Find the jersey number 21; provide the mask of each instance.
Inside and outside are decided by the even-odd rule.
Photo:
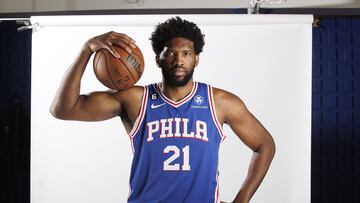
[[[180,149],[176,146],[172,145],[170,145],[165,148],[164,147],[163,153],[169,154],[167,153],[173,152],[172,156],[171,156],[166,160],[164,161],[163,166],[163,170],[166,171],[190,171],[189,158],[190,148],[188,145],[183,148],[182,149],[182,162],[181,168],[179,163],[181,159]]]

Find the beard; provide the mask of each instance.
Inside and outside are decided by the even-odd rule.
[[[186,71],[186,72],[185,76],[179,77],[173,74],[173,70],[169,70],[165,68],[161,67],[163,78],[165,84],[171,87],[181,87],[186,85],[192,79],[194,71],[194,66],[190,71]]]

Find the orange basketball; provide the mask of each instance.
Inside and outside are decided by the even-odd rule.
[[[108,50],[104,49],[97,51],[94,57],[93,62],[93,66],[95,74],[99,81],[104,85],[109,88],[117,90],[121,90],[129,88],[133,86],[141,77],[143,73],[144,69],[144,59],[141,51],[137,46],[130,54],[123,49],[117,46],[113,46],[117,52],[121,57],[119,58],[114,57]]]

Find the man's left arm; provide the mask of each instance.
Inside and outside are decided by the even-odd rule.
[[[255,192],[260,185],[268,170],[275,153],[275,144],[271,135],[263,126],[248,110],[240,98],[228,92],[214,88],[214,98],[217,111],[217,116],[221,124],[225,123],[229,125],[234,132],[241,140],[245,144],[254,152],[249,166],[247,175],[238,193],[233,202],[236,203],[248,203]]]

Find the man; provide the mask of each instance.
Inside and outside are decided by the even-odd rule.
[[[204,36],[195,24],[176,17],[158,25],[150,38],[156,57],[156,63],[161,68],[163,77],[162,82],[143,87],[137,86],[121,91],[93,92],[87,95],[80,95],[80,82],[86,66],[91,55],[101,49],[107,49],[116,57],[122,57],[114,50],[113,46],[121,47],[130,53],[136,46],[131,38],[124,34],[111,32],[89,39],[84,45],[79,55],[66,73],[51,107],[51,114],[60,119],[65,119],[87,121],[98,121],[120,116],[124,126],[130,137],[134,154],[130,178],[130,193],[127,202],[169,202],[173,203],[182,202],[219,202],[218,165],[218,154],[219,146],[225,137],[222,130],[223,123],[228,124],[237,136],[253,151],[253,155],[246,178],[233,202],[240,203],[249,201],[265,176],[275,152],[275,147],[272,137],[253,115],[247,109],[244,103],[236,96],[226,91],[201,83],[193,81],[193,72],[199,61],[199,55],[202,51],[204,43]]]

